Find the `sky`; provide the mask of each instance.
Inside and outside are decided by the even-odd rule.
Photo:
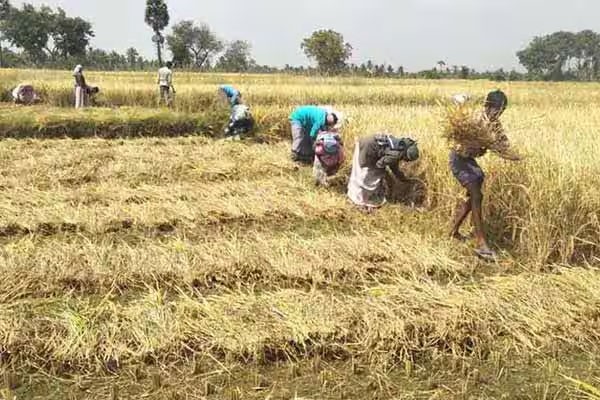
[[[316,29],[332,29],[341,33],[354,48],[352,62],[360,63],[370,59],[377,64],[403,65],[408,72],[432,68],[441,59],[449,65],[467,65],[478,70],[512,69],[519,67],[516,52],[525,47],[533,37],[561,30],[578,31],[585,29],[600,31],[600,0],[298,0],[293,2],[288,0],[167,0],[172,24],[185,19],[207,23],[224,41],[247,40],[252,44],[253,55],[259,64],[282,66],[286,64],[305,65],[309,63],[300,48],[301,41]],[[146,57],[153,57],[152,32],[144,23],[145,0],[25,0],[32,4],[63,8],[69,15],[82,17],[92,22],[95,33],[92,43],[94,47],[122,52],[134,46]],[[12,0],[12,4],[20,6],[23,0]]]

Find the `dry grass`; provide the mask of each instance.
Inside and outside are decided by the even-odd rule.
[[[482,113],[480,104],[476,106],[470,105],[451,105],[446,107],[446,113],[442,122],[442,134],[450,143],[453,148],[458,154],[469,157],[471,151],[481,154],[489,150],[506,159],[513,159],[517,156],[509,150],[510,145],[501,124],[497,121],[491,121],[486,117]]]
[[[533,89],[531,84],[522,82],[508,82],[492,83],[477,81],[454,81],[344,78],[297,77],[285,75],[208,74],[186,73],[175,71],[176,106],[179,111],[196,113],[214,104],[218,85],[224,83],[234,84],[242,91],[250,104],[275,106],[283,104],[295,105],[306,103],[364,105],[434,106],[442,99],[446,99],[457,93],[472,93],[475,99],[484,99],[486,89],[498,87],[508,94],[511,105],[528,106],[552,106],[560,103],[567,106],[595,104],[600,100],[599,83],[536,83]],[[88,71],[86,77],[89,83],[101,87],[99,101],[108,106],[126,106],[155,107],[158,99],[155,73],[129,72],[119,73]],[[10,90],[23,81],[31,82],[38,88],[48,104],[54,106],[65,106],[73,104],[73,79],[70,71],[4,70],[0,71],[0,91],[3,95],[0,99],[9,99]]]
[[[484,265],[469,250],[445,237],[460,189],[449,173],[447,144],[440,133],[438,102],[451,93],[466,90],[482,97],[489,85],[470,82],[391,81],[219,75],[179,75],[180,111],[174,113],[138,107],[88,110],[82,113],[62,108],[4,106],[0,129],[5,138],[0,144],[0,274],[0,367],[2,398],[249,398],[403,398],[546,398],[569,399],[592,387],[562,377],[593,383],[598,369],[600,278],[598,274],[600,187],[597,134],[600,112],[582,101],[596,98],[595,86],[573,85],[558,93],[549,84],[506,84],[512,104],[502,119],[512,143],[529,158],[518,165],[494,157],[482,160],[487,174],[486,218],[492,243],[502,250],[500,263]],[[421,196],[401,197],[375,215],[367,217],[348,204],[343,193],[348,164],[332,191],[314,188],[310,169],[297,169],[289,160],[287,113],[298,101],[309,97],[336,104],[351,118],[343,133],[350,153],[355,138],[382,129],[419,139],[423,160],[405,168],[420,181]],[[216,141],[206,136],[164,137],[190,133],[211,135],[200,127],[222,123],[223,116],[214,111],[214,86],[222,81],[238,79],[259,120],[259,139],[238,143]],[[146,74],[108,74],[91,72],[89,78],[122,105],[152,105],[153,87]],[[63,105],[70,83],[56,72],[3,71],[7,80],[43,80],[56,105]],[[201,97],[208,109],[192,104]]]

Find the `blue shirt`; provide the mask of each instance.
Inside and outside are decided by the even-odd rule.
[[[218,87],[227,97],[231,103],[233,105],[240,94],[240,91],[230,85],[222,85]]]
[[[317,136],[319,131],[323,129],[326,125],[326,120],[328,113],[325,109],[317,106],[302,106],[297,108],[296,108],[289,118],[291,122],[301,125],[304,131],[310,134],[311,138],[315,139]]]

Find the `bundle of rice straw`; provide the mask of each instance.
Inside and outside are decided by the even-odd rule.
[[[446,106],[446,111],[442,122],[443,132],[443,137],[449,141],[453,149],[460,155],[469,157],[475,155],[482,155],[488,150],[498,154],[501,158],[512,159],[518,156],[510,150],[508,140],[500,123],[491,121],[485,117],[480,108],[474,104],[454,104]]]

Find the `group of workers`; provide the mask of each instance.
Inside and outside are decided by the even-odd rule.
[[[385,204],[385,179],[388,168],[397,182],[406,182],[407,178],[398,165],[402,162],[413,162],[419,159],[419,149],[416,141],[411,138],[379,133],[358,139],[355,146],[347,192],[349,200],[364,211],[371,212]],[[291,159],[299,163],[313,163],[316,182],[326,186],[328,177],[336,174],[344,160],[343,141],[338,129],[339,117],[337,113],[322,107],[309,105],[297,108],[290,116],[292,143]],[[466,199],[460,202],[455,214],[453,226],[450,234],[455,240],[464,241],[470,239],[459,232],[468,215],[472,215],[473,235],[476,244],[475,253],[484,259],[495,259],[495,253],[490,248],[486,239],[482,214],[484,173],[476,159],[486,154],[489,149],[478,146],[471,148],[467,148],[460,152],[454,149],[450,151],[449,164],[450,170],[456,179],[466,191]],[[487,95],[481,117],[495,126],[503,141],[508,141],[499,120],[509,103],[506,94],[496,89]],[[465,97],[454,100],[459,103],[466,101]]]
[[[371,213],[385,204],[385,179],[388,168],[397,182],[406,182],[407,178],[400,168],[400,162],[413,162],[419,159],[419,149],[415,139],[383,133],[362,137],[356,141],[347,191],[347,198],[363,211]],[[340,131],[342,125],[341,114],[332,108],[314,105],[296,107],[289,117],[291,128],[291,159],[301,165],[312,165],[316,185],[330,186],[330,178],[338,173],[345,160],[344,144]],[[449,164],[452,174],[466,190],[466,198],[457,208],[451,233],[452,238],[462,241],[469,239],[459,232],[468,215],[472,214],[473,235],[476,245],[476,253],[483,258],[490,259],[496,256],[486,242],[482,212],[484,174],[476,159],[486,154],[489,149],[478,147],[460,152],[451,150]],[[230,140],[239,140],[254,129],[254,119],[239,90],[229,85],[221,85],[218,93],[231,109],[229,122],[225,130],[225,139]],[[486,99],[482,116],[489,121],[499,125],[499,118],[507,107],[508,99],[502,91],[497,90],[489,93]],[[172,63],[168,62],[158,71],[159,103],[172,107],[174,93]],[[98,88],[87,86],[82,66],[78,65],[72,73],[75,80],[75,108],[82,108],[88,106],[90,96],[98,92]],[[32,86],[23,84],[12,91],[16,103],[31,104],[40,100]],[[464,102],[467,98],[457,97],[455,101]]]
[[[225,138],[228,140],[240,140],[242,136],[251,132],[254,128],[255,123],[249,107],[243,102],[241,93],[231,85],[220,85],[219,92],[222,98],[228,103],[231,108],[230,119],[225,131]],[[160,68],[158,72],[158,81],[160,97],[159,98],[159,105],[165,105],[171,107],[173,103],[173,96],[176,92],[173,83],[173,74],[172,69],[173,65],[171,62],[167,62],[164,67]]]
[[[83,72],[83,65],[77,65],[72,74],[75,80],[75,108],[84,108],[89,106],[94,96],[99,93],[99,88],[95,86],[89,86],[86,82]],[[13,89],[11,93],[14,103],[20,105],[30,105],[38,103],[42,101],[42,99],[31,84],[27,83],[21,83]]]

